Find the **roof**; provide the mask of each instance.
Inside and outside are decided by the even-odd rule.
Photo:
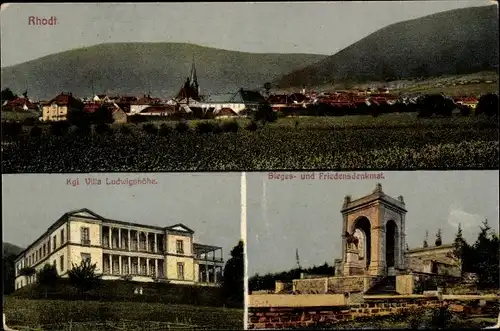
[[[50,103],[48,104],[56,104],[59,106],[65,106],[78,107],[82,105],[82,102],[77,99],[73,96],[71,92],[69,93],[64,93],[62,92],[54,98],[48,102]]]
[[[88,103],[84,105],[83,110],[84,112],[93,113],[100,109],[100,107],[103,105],[99,103]]]
[[[238,92],[234,93],[215,94],[208,96],[205,102],[210,103],[262,103],[267,101],[259,92],[255,91],[246,90],[240,89]]]
[[[167,113],[171,114],[176,112],[176,106],[174,105],[152,105],[154,106],[150,106],[140,111],[140,113]]]
[[[195,255],[201,254],[205,254],[223,248],[218,246],[206,245],[197,243],[193,243],[193,248]]]

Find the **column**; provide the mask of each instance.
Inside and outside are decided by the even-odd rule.
[[[213,266],[214,282],[215,283],[217,283],[217,269],[215,265]]]
[[[109,229],[108,233],[108,240],[109,248],[112,248],[112,230],[111,226],[107,228]]]
[[[137,249],[139,252],[140,244],[140,240],[139,242],[140,237],[139,235],[139,231],[136,231],[137,245]]]
[[[347,245],[345,233],[346,233],[348,229],[347,228],[348,218],[346,214],[344,214],[343,217],[343,228],[341,238],[342,236],[342,263],[344,264],[347,260],[347,254],[346,245]]]
[[[205,264],[205,280],[206,278],[205,282],[207,283],[209,282],[208,271],[208,264]]]
[[[158,234],[154,233],[154,253],[157,253],[157,235]]]
[[[137,272],[140,276],[141,272],[140,257],[137,257]]]
[[[131,258],[129,255],[128,260],[128,274],[132,274],[131,262]],[[130,234],[130,229],[129,232]]]
[[[149,275],[150,274],[149,270],[150,272],[149,263],[150,259],[148,257],[146,260],[146,275]]]
[[[131,246],[131,231],[132,230],[128,229],[128,240],[127,238],[128,249],[130,252]]]
[[[122,248],[121,235],[121,230],[122,229],[118,228],[118,248]]]
[[[109,254],[109,265],[110,269],[108,270],[110,270],[110,274],[112,274],[113,269],[112,260],[112,256],[113,255]]]
[[[146,232],[145,237],[145,245],[146,251],[149,251],[149,247],[148,242],[149,233]]]
[[[121,276],[122,272],[122,256],[120,255],[118,255],[119,269],[119,273]]]
[[[159,276],[158,271],[158,259],[154,259],[155,263],[155,277],[158,277]],[[156,235],[155,236],[156,238]]]

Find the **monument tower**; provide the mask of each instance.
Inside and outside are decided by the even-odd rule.
[[[382,185],[378,183],[371,194],[352,201],[350,196],[345,197],[343,206],[341,211],[343,218],[342,245],[342,257],[341,268],[343,276],[366,275],[379,276],[394,275],[399,271],[405,271],[405,216],[407,211],[402,195],[395,199],[385,194],[382,190]]]

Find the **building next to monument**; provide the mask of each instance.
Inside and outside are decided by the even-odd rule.
[[[84,259],[96,264],[96,273],[102,276],[103,280],[129,279],[140,282],[165,282],[214,286],[218,285],[222,279],[223,263],[223,253],[221,247],[195,243],[193,239],[194,231],[182,224],[178,224],[166,227],[153,226],[107,219],[88,209],[82,209],[65,213],[48,230],[16,257],[15,264],[15,286],[16,290],[36,281],[36,274],[28,276],[21,271],[25,268],[31,268],[39,272],[46,264],[53,264],[60,276],[66,277],[74,264],[79,265]]]
[[[461,262],[453,256],[453,245],[444,245],[406,250],[406,243],[405,226],[407,209],[403,197],[394,198],[387,195],[382,191],[382,185],[378,183],[372,193],[363,197],[354,200],[349,196],[345,197],[341,212],[343,218],[342,239],[342,254],[340,259],[335,260],[335,276],[302,275],[301,279],[294,280],[291,288],[280,282],[276,283],[276,292],[292,292],[298,294],[326,293],[365,294],[380,294],[384,293],[399,294],[412,294],[419,279],[431,277],[461,277]]]

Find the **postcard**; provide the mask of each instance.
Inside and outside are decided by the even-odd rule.
[[[71,175],[72,181],[79,181],[80,185],[67,185],[68,175],[3,175],[3,204],[4,320],[9,328],[16,330],[31,328],[43,330],[109,330],[115,328],[125,328],[129,330],[243,329],[244,325],[244,242],[240,225],[240,178],[238,174],[120,174]],[[135,185],[107,185],[106,182],[139,180],[144,183]],[[92,178],[94,183],[89,185],[87,178]]]
[[[498,8],[494,2],[483,0],[455,2],[387,2],[157,3],[2,4],[1,37],[2,165],[4,173],[204,171],[332,170],[499,169],[498,108]]]
[[[357,178],[352,172],[350,179],[320,180],[321,173],[312,173],[314,178],[294,174],[296,178],[288,181],[272,181],[264,173],[247,174],[248,214],[247,238],[248,274],[248,329],[283,329],[296,328],[319,329],[356,329],[360,328],[401,329],[484,327],[493,326],[497,321],[499,311],[498,300],[499,269],[498,171],[449,171],[445,172],[383,172],[384,179]]]

